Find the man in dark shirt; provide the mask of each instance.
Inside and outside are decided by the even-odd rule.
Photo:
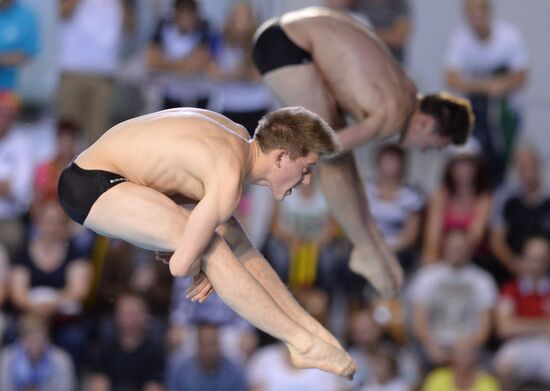
[[[88,379],[88,390],[93,391],[128,391],[132,390],[155,391],[162,391],[162,380],[164,369],[164,353],[161,342],[153,340],[148,332],[148,321],[149,315],[147,305],[144,299],[137,294],[126,292],[117,297],[115,304],[115,313],[116,333],[113,341],[104,341],[99,349],[95,358],[91,364],[91,373]]]

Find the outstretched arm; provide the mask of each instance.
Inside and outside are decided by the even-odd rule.
[[[170,271],[174,276],[185,276],[189,274],[192,264],[202,255],[210,241],[217,227],[229,219],[237,206],[240,196],[240,181],[230,176],[227,178],[226,173],[216,175],[215,179],[205,186],[205,195],[190,214],[180,242],[176,250],[169,263]]]

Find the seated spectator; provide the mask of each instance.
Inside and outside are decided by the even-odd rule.
[[[177,351],[185,356],[195,355],[198,348],[196,342],[198,341],[196,325],[204,323],[217,325],[222,355],[235,362],[242,363],[248,358],[257,345],[257,337],[254,329],[223,302],[215,292],[204,303],[192,302],[186,298],[186,292],[191,283],[192,278],[175,278],[172,290],[172,303],[170,311],[170,323],[167,335],[169,349]]]
[[[352,314],[350,322],[350,339],[351,345],[349,351],[358,364],[358,370],[349,386],[349,389],[356,389],[360,387],[375,386],[382,381],[386,382],[389,378],[407,386],[406,390],[417,387],[420,380],[419,365],[415,357],[405,349],[401,348],[384,336],[384,331],[378,322],[373,318],[370,309],[364,308]],[[397,362],[391,364],[386,360],[387,352],[390,352]],[[379,379],[376,373],[382,371]],[[395,363],[395,373],[391,370]]]
[[[368,19],[372,24],[376,33],[389,49],[397,60],[402,63],[406,61],[405,54],[406,48],[410,34],[411,26],[411,22],[409,0],[393,0],[389,1],[383,0],[359,0],[359,8],[362,13],[368,17]]]
[[[0,351],[0,391],[23,391],[39,390],[72,391],[76,389],[76,374],[70,358],[64,351],[51,344],[48,337],[48,324],[47,319],[37,314],[29,313],[22,316],[19,320],[19,337],[14,343]]]
[[[123,0],[67,0],[59,3],[59,58],[58,65],[60,72],[59,86],[57,92],[57,111],[61,118],[69,119],[76,123],[83,132],[88,145],[94,142],[111,127],[113,122],[112,113],[115,94],[116,74],[120,66],[120,51],[122,43],[123,22],[127,8],[122,6]]]
[[[164,109],[183,106],[205,108],[208,102],[209,86],[203,72],[211,58],[210,47],[212,36],[207,22],[200,19],[198,5],[195,0],[175,0],[174,5],[174,16],[170,19],[161,21],[157,27],[148,51],[148,64],[159,86],[161,98],[161,105]]]
[[[17,79],[19,70],[39,51],[39,33],[35,15],[21,0],[2,0],[0,3],[0,90],[9,91],[16,91],[18,86]]]
[[[409,391],[413,390],[407,382],[399,376],[396,359],[392,354],[393,352],[384,349],[380,349],[373,358],[374,358],[374,369],[373,373],[376,383],[365,386],[361,391]]]
[[[32,197],[32,172],[33,164],[30,141],[20,132],[16,132],[13,127],[20,108],[20,101],[14,94],[0,91],[0,242],[6,246],[8,253],[12,259],[24,241],[24,229],[22,217],[27,211]]]
[[[546,382],[550,388],[550,364],[548,360],[550,353],[550,246],[548,239],[541,237],[531,237],[525,244],[522,255],[517,262],[518,275],[516,279],[503,286],[497,308],[496,326],[500,337],[507,340],[495,357],[496,370],[503,383],[510,383],[515,384],[528,380],[536,380]]]
[[[458,341],[452,349],[452,353],[450,366],[436,369],[429,373],[420,391],[500,391],[500,386],[496,379],[481,368],[478,362],[479,358],[479,352],[476,346],[467,341]]]
[[[415,258],[414,249],[419,236],[421,219],[421,211],[424,205],[424,199],[422,194],[414,188],[404,183],[406,172],[406,161],[405,151],[397,145],[390,144],[381,147],[378,152],[377,159],[377,175],[375,180],[367,180],[366,185],[366,192],[373,218],[390,249],[396,254],[400,262],[406,269],[410,269]]]
[[[328,206],[315,180],[310,186],[302,186],[296,189],[292,197],[287,198],[285,202],[277,204],[272,225],[272,239],[266,249],[266,257],[275,269],[291,287],[311,286],[315,284],[331,287],[332,273],[335,261],[328,246],[336,237],[336,224],[330,214]]]
[[[198,325],[197,330],[197,353],[191,357],[186,358],[181,355],[176,355],[169,359],[167,372],[166,387],[168,391],[202,391],[206,390],[227,391],[247,391],[247,386],[244,371],[241,367],[224,356],[220,346],[220,339],[218,327],[214,324],[203,323]]]
[[[101,341],[99,348],[95,353],[90,366],[90,373],[86,381],[89,391],[125,390],[163,391],[162,380],[164,369],[164,353],[161,341],[156,340],[149,331],[148,326],[149,315],[146,302],[140,295],[132,292],[126,292],[117,297],[115,303],[114,321],[116,329],[114,337]]]
[[[483,252],[483,246],[487,233],[492,200],[483,167],[478,159],[472,156],[463,155],[452,158],[448,163],[444,174],[442,186],[429,200],[422,258],[422,263],[432,263],[438,261],[441,257],[441,251],[444,237],[450,231],[456,229],[465,230],[469,244],[475,256],[481,256]]]
[[[460,340],[468,340],[473,345],[481,349],[490,335],[492,314],[496,297],[496,287],[491,275],[471,263],[471,249],[467,231],[453,230],[447,234],[444,244],[443,261],[433,265],[427,265],[420,269],[409,287],[413,314],[413,331],[420,343],[427,365],[444,365],[449,363],[451,358],[451,348]]]
[[[516,152],[514,163],[518,181],[517,185],[504,187],[498,191],[492,218],[491,231],[491,249],[499,262],[513,275],[516,269],[516,260],[526,240],[532,236],[539,235],[550,237],[550,191],[544,187],[541,164],[538,154],[532,148],[521,148]]]
[[[76,124],[69,120],[60,120],[57,124],[57,141],[55,149],[55,156],[49,160],[41,163],[35,168],[34,175],[34,204],[40,204],[46,200],[57,199],[57,183],[62,170],[68,165],[77,154],[77,140],[78,128]]]
[[[244,126],[252,137],[260,118],[273,106],[274,102],[268,88],[261,82],[261,78],[252,61],[251,54],[252,37],[257,27],[256,17],[250,4],[243,2],[236,2],[231,9],[225,23],[222,36],[214,47],[214,58],[209,67],[208,76],[214,83],[209,103],[209,109],[219,112],[234,121]]]
[[[53,337],[54,342],[68,351],[78,367],[81,363],[86,336],[85,323],[83,317],[83,302],[88,293],[91,280],[91,271],[89,263],[85,256],[76,249],[68,234],[68,220],[58,204],[53,201],[49,201],[35,209],[32,219],[34,233],[15,259],[10,286],[12,303],[17,311],[23,312],[32,311],[37,312],[51,320]]]
[[[327,372],[316,369],[298,369],[291,363],[288,351],[282,342],[277,342],[258,349],[249,360],[247,370],[248,378],[251,390],[273,391],[288,390],[301,390],[332,391],[341,389],[343,383],[348,384],[348,381]],[[326,317],[328,313],[328,295],[323,291],[313,288],[303,288],[297,292],[296,298],[306,311],[322,324],[326,324]]]

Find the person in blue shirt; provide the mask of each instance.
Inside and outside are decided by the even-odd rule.
[[[247,390],[247,385],[243,368],[236,363],[234,363],[222,355],[221,351],[218,328],[216,324],[204,322],[198,325],[197,332],[197,353],[193,356],[188,358],[184,358],[177,354],[169,360],[166,378],[166,389],[170,391],[202,391],[206,390],[227,391],[243,391]]]
[[[37,54],[39,50],[39,45],[38,28],[35,16],[32,11],[23,5],[17,0],[0,0],[0,90],[7,90],[12,91],[16,89],[17,85],[17,77],[18,69],[26,62]]]

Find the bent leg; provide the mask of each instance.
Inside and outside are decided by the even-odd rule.
[[[246,269],[263,287],[288,316],[313,334],[337,347],[341,347],[338,341],[333,335],[305,310],[300,306],[278,276],[271,266],[258,250],[252,245],[240,223],[233,217],[229,222],[224,225],[226,232],[222,235],[238,259]]]
[[[254,325],[286,343],[290,351],[294,364],[299,367],[315,367],[344,376],[350,376],[355,370],[355,364],[346,352],[331,345],[314,336],[286,315],[265,290],[237,260],[227,244],[219,235],[215,235],[202,261],[203,270],[222,300],[240,315]],[[147,249],[172,252],[177,248],[190,212],[179,206],[169,198],[149,188],[126,182],[114,187],[101,195],[92,208],[84,223],[85,226],[99,233],[120,238]]]

